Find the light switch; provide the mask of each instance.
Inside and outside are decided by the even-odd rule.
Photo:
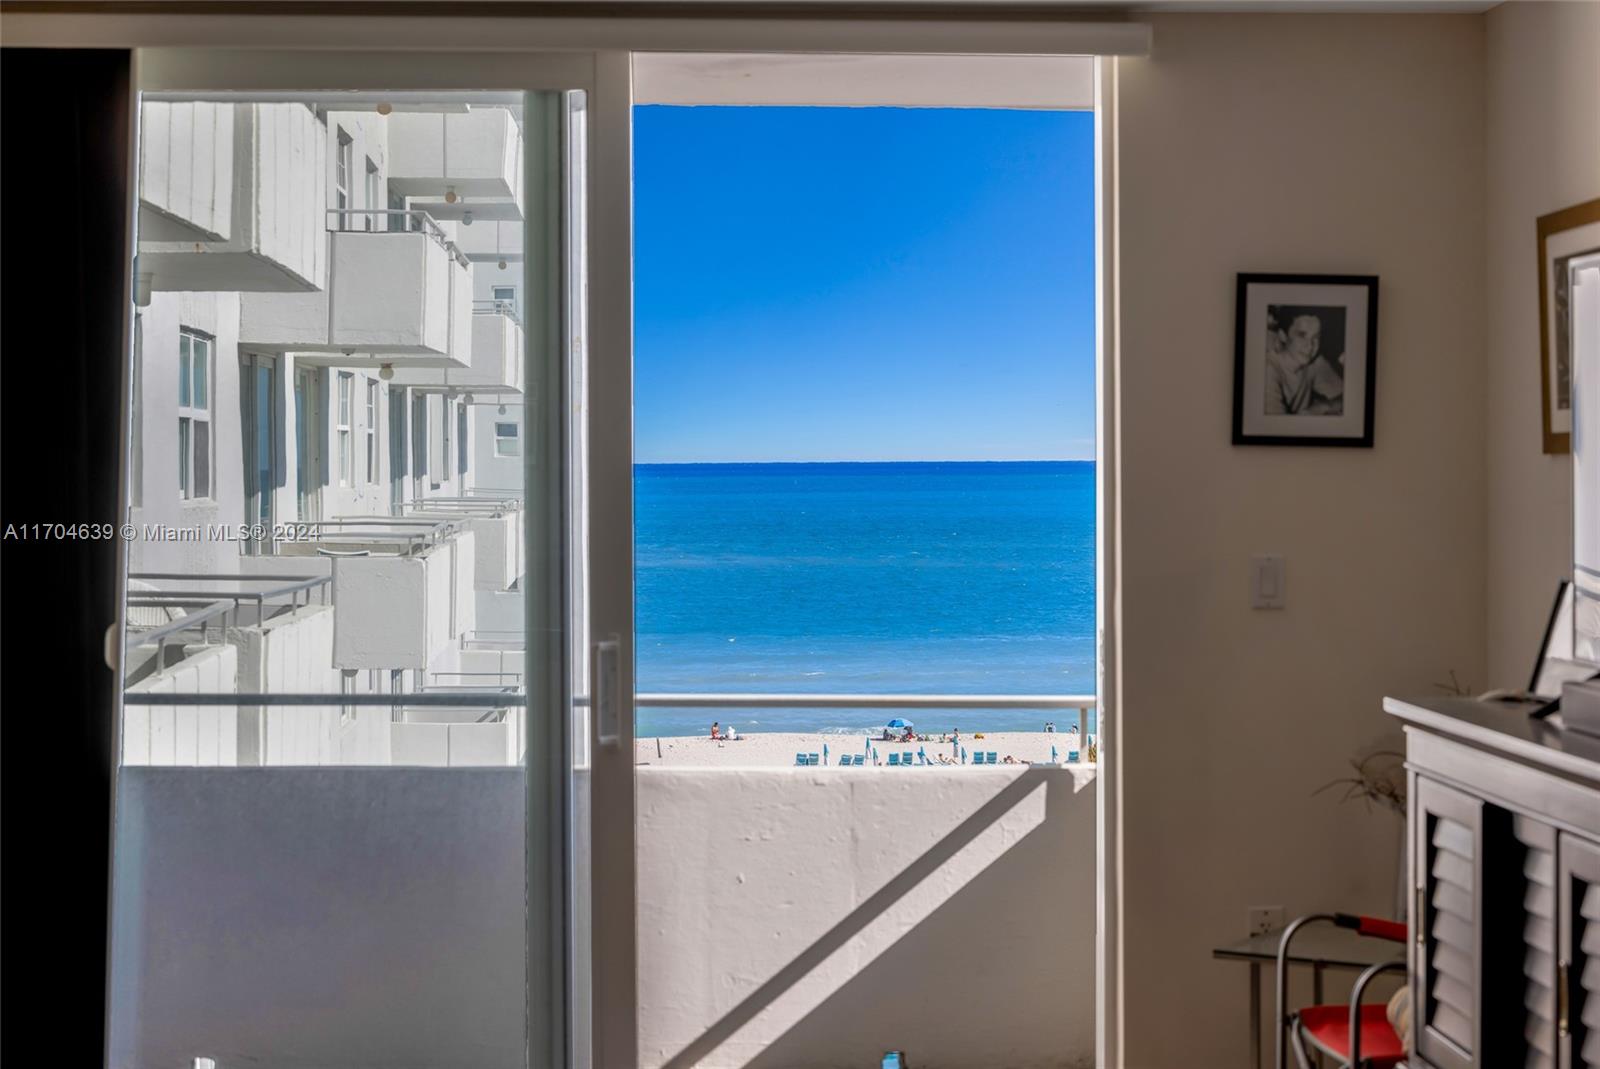
[[[1257,609],[1283,609],[1286,603],[1285,564],[1282,555],[1263,555],[1253,557],[1251,561],[1251,606]]]

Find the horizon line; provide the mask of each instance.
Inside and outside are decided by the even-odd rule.
[[[1092,464],[1096,462],[1094,458],[1007,458],[995,459],[949,458],[908,460],[900,459],[831,459],[739,460],[733,459],[673,461],[642,460],[634,459],[633,465],[668,466],[705,466],[735,464],[743,465],[892,464],[957,464],[1084,463]]]

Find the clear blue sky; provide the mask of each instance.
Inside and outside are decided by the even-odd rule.
[[[1088,113],[926,109],[650,107],[635,108],[636,459],[641,462],[1093,459],[1093,117]]]

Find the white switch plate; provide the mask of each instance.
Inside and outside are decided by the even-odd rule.
[[[1257,609],[1282,609],[1286,607],[1286,570],[1284,558],[1280,555],[1270,554],[1254,556],[1251,561],[1251,607]]]

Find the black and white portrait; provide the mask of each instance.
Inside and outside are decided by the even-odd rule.
[[[1240,275],[1238,281],[1235,366],[1234,444],[1371,445],[1377,279],[1366,276]]]
[[[1267,312],[1266,366],[1263,411],[1268,414],[1322,416],[1338,416],[1344,413],[1344,358],[1345,308],[1335,306],[1268,305]]]

